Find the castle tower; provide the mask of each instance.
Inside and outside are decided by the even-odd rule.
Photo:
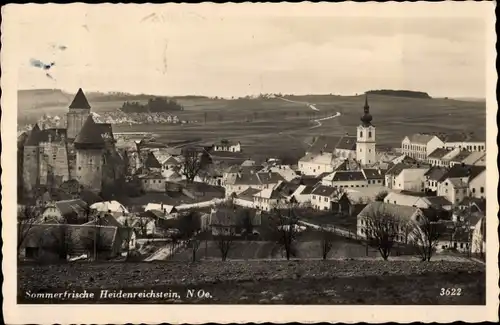
[[[357,134],[356,157],[362,166],[370,165],[376,163],[376,156],[375,147],[376,143],[375,132],[375,127],[371,123],[372,117],[369,111],[368,99],[365,96],[364,115],[360,118],[361,122],[357,129]]]
[[[77,136],[82,128],[90,113],[91,108],[81,88],[80,88],[74,98],[69,108],[69,112],[67,114],[67,138],[70,140],[74,140]]]
[[[42,133],[41,129],[39,128],[38,124],[35,124],[28,136],[24,144],[23,153],[23,162],[22,166],[23,187],[25,192],[30,193],[34,187],[38,185],[40,180],[39,169],[39,144]]]
[[[86,120],[83,125],[74,142],[74,147],[76,151],[76,162],[75,171],[77,182],[91,190],[101,191],[103,174],[102,170],[104,163],[104,156],[105,142],[102,137],[100,127],[96,124],[91,115],[88,115]]]

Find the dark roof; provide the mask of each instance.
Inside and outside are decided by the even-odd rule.
[[[287,182],[283,182],[278,188],[278,189],[282,194],[286,196],[291,195],[295,192],[300,185],[295,183]]]
[[[444,157],[444,156],[450,152],[451,152],[451,150],[443,148],[438,148],[436,149],[428,155],[428,158],[433,158],[440,159]]]
[[[285,179],[279,174],[275,172],[269,172],[251,173],[245,172],[247,173],[241,173],[236,177],[235,182],[236,186],[238,184],[250,185],[271,184],[277,183],[280,181],[285,181]]]
[[[88,207],[87,203],[80,199],[73,199],[69,200],[64,200],[55,202],[55,206],[60,212],[63,218],[68,222],[75,223],[80,223],[76,218],[89,208]],[[83,217],[89,217],[84,215]]]
[[[441,136],[441,139],[445,142],[474,142],[485,141],[485,139],[484,135],[478,135],[473,132],[469,132],[471,133],[461,133],[445,134]]]
[[[338,171],[334,173],[334,175],[332,181],[354,181],[365,180],[365,176],[364,175],[361,171]]]
[[[473,179],[486,169],[486,167],[484,166],[476,166],[456,164],[449,169],[448,172],[443,175],[439,180],[439,181],[443,181],[449,178],[460,178],[469,177],[469,181]]]
[[[299,194],[304,195],[311,194],[313,192],[314,188],[315,187],[311,186],[306,185],[302,192]]]
[[[137,176],[140,179],[162,179],[166,178],[160,173],[162,172],[149,172],[149,173]]]
[[[447,170],[445,167],[433,166],[423,175],[427,177],[431,180],[439,180],[446,172],[447,174]]]
[[[160,168],[162,167],[160,163],[156,157],[153,153],[154,152],[149,152],[145,161],[144,165],[148,168]]]
[[[108,123],[96,123],[96,125],[100,128],[100,132],[101,136],[105,139],[114,139],[113,131],[112,129],[112,125]]]
[[[458,204],[461,206],[467,206],[470,204],[474,204],[483,212],[485,212],[486,208],[486,199],[477,198],[471,197],[466,197]]]
[[[312,153],[329,152],[333,152],[335,149],[354,150],[356,149],[356,137],[350,136],[319,136],[307,151],[307,152]]]
[[[426,199],[430,202],[433,207],[439,207],[448,206],[452,204],[449,200],[442,196],[427,196]]]
[[[320,180],[320,178],[316,176],[304,175],[302,175],[300,179],[300,184],[302,185],[311,186],[315,186]]]
[[[405,219],[409,219],[416,212],[421,210],[415,207],[392,204],[378,201],[375,201],[370,203],[366,206],[363,209],[359,214],[366,217],[370,217],[374,216],[387,214],[388,215]]]
[[[30,131],[25,143],[25,146],[36,146],[39,144],[41,135],[41,131],[38,125],[39,124],[35,124],[32,129],[31,131]]]
[[[320,185],[313,189],[312,194],[326,197],[330,197],[337,193],[337,189],[336,188],[322,185]]]
[[[237,198],[246,200],[253,201],[253,196],[258,193],[260,192],[260,190],[250,187],[245,190],[237,195]]]
[[[368,179],[383,179],[384,177],[385,176],[383,171],[379,169],[363,169],[363,172],[367,180]]]
[[[79,88],[72,102],[69,107],[71,109],[90,109],[91,107],[86,97],[81,88]]]
[[[396,176],[400,174],[404,169],[419,168],[426,168],[430,166],[423,164],[411,164],[401,163],[397,163],[387,170],[386,173],[388,175],[392,175]]]
[[[95,146],[100,148],[104,147],[104,140],[101,133],[102,129],[93,119],[90,114],[82,127],[82,128],[74,141],[75,145],[90,145]]]
[[[82,190],[80,194],[80,197],[82,201],[86,202],[89,206],[93,204],[98,202],[102,202],[103,200],[100,196],[91,191],[87,190]]]
[[[450,160],[457,162],[460,162],[466,158],[472,153],[466,150],[463,150],[461,151]]]

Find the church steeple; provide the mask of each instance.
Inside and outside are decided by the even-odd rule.
[[[369,111],[369,107],[367,95],[365,95],[364,114],[360,119],[362,123],[362,125],[366,127],[371,125],[372,117]]]

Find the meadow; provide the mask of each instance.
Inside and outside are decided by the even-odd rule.
[[[163,124],[125,125],[113,125],[114,132],[151,132],[158,135],[158,141],[172,141],[202,138],[204,142],[213,142],[222,139],[228,139],[241,142],[245,158],[273,155],[297,158],[302,155],[315,135],[330,135],[355,134],[359,119],[363,112],[364,96],[308,95],[310,96],[287,96],[286,99],[304,103],[298,103],[272,98],[237,99],[231,100],[200,97],[180,97],[174,98],[186,108],[181,112],[174,112],[180,118],[194,123],[181,125]],[[369,99],[370,111],[373,116],[373,123],[377,128],[377,145],[392,147],[399,147],[402,139],[407,135],[420,132],[473,132],[484,138],[486,133],[486,113],[485,102],[444,99],[424,99],[371,95]],[[18,97],[18,120],[20,124],[31,123],[44,114],[65,114],[73,96],[57,91],[47,92],[21,91]],[[128,95],[105,96],[89,94],[88,98],[94,112],[99,113],[116,111],[127,100],[147,101],[147,96],[140,97]],[[312,120],[333,115],[339,112],[341,116],[323,121],[318,128]],[[314,104],[320,111],[313,111],[305,103]]]

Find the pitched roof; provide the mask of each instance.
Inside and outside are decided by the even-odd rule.
[[[469,156],[471,152],[470,152],[466,150],[462,150],[457,154],[450,158],[452,159],[449,160],[456,162],[460,162]]]
[[[356,137],[350,136],[319,136],[307,151],[309,153],[332,152],[336,149],[352,150],[356,150]]]
[[[444,167],[437,166],[433,166],[423,175],[426,176],[431,180],[439,180],[446,172],[447,174],[447,169]]]
[[[449,169],[448,172],[443,175],[439,180],[440,182],[445,180],[449,178],[460,178],[469,177],[469,181],[473,179],[486,170],[486,166],[476,166],[456,164]]]
[[[486,199],[483,199],[471,197],[466,197],[458,204],[462,206],[467,206],[470,204],[475,204],[481,211],[485,212],[486,208]]]
[[[144,165],[148,168],[161,168],[162,166],[158,160],[155,156],[153,152],[149,152],[145,161]]]
[[[365,177],[362,171],[337,171],[333,173],[333,177],[332,181],[354,181],[365,180]]]
[[[81,88],[79,88],[72,102],[69,107],[71,109],[90,109],[91,107],[86,97]]]
[[[409,165],[402,163],[398,163],[393,166],[386,171],[386,175],[392,175],[396,176],[400,174],[403,170],[410,167]]]
[[[102,129],[94,120],[90,114],[86,120],[76,138],[74,142],[75,144],[88,145],[94,145],[100,147],[104,147],[104,140],[101,134]]]
[[[69,200],[64,200],[55,202],[55,207],[59,210],[61,214],[65,219],[69,219],[77,217],[78,214],[84,212],[88,207],[87,203],[80,199],[73,199]]]
[[[466,188],[468,187],[468,183],[463,181],[459,179],[450,178],[449,180],[451,184],[454,188]]]
[[[408,136],[408,137],[411,143],[421,144],[426,145],[430,140],[434,138],[435,135],[419,133],[418,133]]]
[[[337,190],[336,188],[328,186],[320,185],[313,189],[311,194],[326,197],[330,197],[337,196],[338,191]]]
[[[484,152],[471,152],[468,156],[461,161],[462,163],[467,164],[473,165],[475,163],[481,160],[484,160],[486,155],[486,153]]]
[[[260,192],[260,190],[250,187],[245,190],[237,195],[237,198],[245,200],[253,201],[253,197],[255,194]]]
[[[379,169],[368,169],[364,168],[366,169],[362,169],[362,171],[367,179],[383,179],[385,175],[384,171],[383,171]]]
[[[96,123],[97,127],[100,128],[100,132],[101,136],[105,139],[114,139],[113,131],[112,129],[112,125],[109,123]]]
[[[428,158],[440,159],[444,157],[446,155],[452,151],[452,150],[444,148],[438,148],[436,149],[428,155]]]
[[[31,131],[30,131],[25,143],[25,146],[36,146],[39,144],[41,136],[41,131],[38,125],[39,124],[35,124]]]
[[[422,210],[412,206],[406,206],[387,203],[383,202],[375,201],[368,204],[358,215],[369,217],[379,214],[387,214],[395,217],[399,217],[405,219],[409,219],[417,212]]]

